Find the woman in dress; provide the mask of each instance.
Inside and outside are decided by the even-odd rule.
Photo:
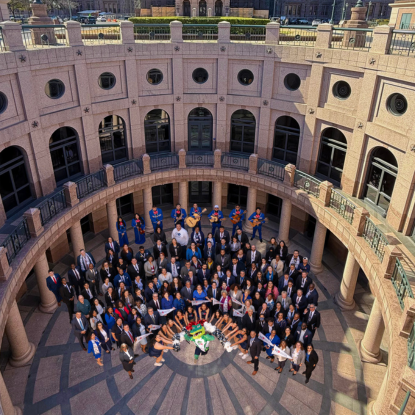
[[[107,326],[109,331],[111,331],[112,327],[116,324],[116,318],[118,318],[119,317],[115,315],[111,306],[108,306],[105,315],[105,320],[106,326]]]
[[[280,343],[280,339],[277,335],[276,330],[272,329],[271,333],[266,333],[266,336],[270,342],[274,345],[278,346]],[[273,346],[269,346],[268,344],[264,342],[264,344],[266,351],[267,355],[266,359],[270,359],[271,363],[273,363],[275,357],[272,353],[273,349]]]
[[[213,313],[209,323],[215,326],[218,326],[222,320],[223,317],[221,312],[222,311],[218,310]]]
[[[134,230],[135,238],[135,242],[137,245],[141,245],[145,243],[146,238],[145,237],[145,220],[140,215],[136,213],[134,218],[132,220],[132,226]]]
[[[173,296],[168,293],[170,292],[166,291],[165,291],[161,300],[161,308],[164,310],[168,310],[173,308]],[[174,311],[171,312],[165,316],[167,318],[165,319],[173,318]]]
[[[261,263],[259,267],[259,269],[262,273],[264,275],[266,274],[268,266],[269,265],[266,260],[265,258],[266,257],[262,258]]]
[[[109,354],[111,350],[115,350],[112,347],[111,338],[109,330],[100,322],[98,322],[96,326],[96,328],[95,332],[96,336],[100,342],[102,348],[105,350],[107,354]]]
[[[134,360],[134,353],[133,351],[127,344],[123,343],[120,347],[119,357],[124,369],[128,372],[130,378],[133,379],[132,371],[133,373],[134,371],[133,367],[135,363]]]
[[[140,315],[144,320],[144,318],[147,314],[147,308],[145,304],[144,305],[144,300],[140,299],[142,298],[137,298],[135,307]]]
[[[278,300],[277,299],[279,295],[278,288],[275,286],[274,286],[273,282],[269,281],[266,288],[265,297],[267,298],[269,294],[272,294],[274,300]]]
[[[275,305],[274,300],[272,296],[272,294],[268,294],[268,295],[265,302],[266,302],[267,306],[267,307],[271,313],[272,309],[273,311],[274,305]]]
[[[185,303],[181,296],[180,292],[176,292],[174,301],[173,302],[173,306],[175,309],[175,314],[178,315],[176,314],[180,311],[183,313],[185,309]]]
[[[129,313],[127,321],[130,328],[133,326],[136,320],[136,319],[139,315],[137,310],[134,306],[133,308],[132,306],[130,314]]]
[[[105,296],[106,293],[110,287],[114,288],[112,283],[110,282],[108,277],[106,278],[105,278],[104,282],[101,287],[103,295]]]
[[[146,331],[145,327],[142,323],[142,318],[139,316],[137,316],[135,322],[132,327],[132,331],[134,336],[134,338],[147,334]],[[147,336],[139,341],[134,343],[134,354],[138,354],[137,348],[139,344],[142,350],[145,354],[147,342]]]
[[[96,297],[93,301],[92,308],[96,310],[98,315],[100,315],[101,319],[99,319],[103,322],[104,322],[105,316],[105,307],[103,303],[97,298]]]
[[[133,249],[126,244],[124,244],[122,249],[120,255],[122,259],[126,265],[130,265],[132,260],[134,256]]]
[[[185,319],[185,317],[182,311],[180,310],[178,310],[176,314],[175,319],[176,323],[181,327],[181,329],[186,326]]]
[[[122,295],[121,301],[122,300],[124,304],[124,305],[130,308],[134,306],[135,302],[133,296],[130,294],[129,290],[125,290]]]
[[[246,358],[248,354],[247,329],[243,327],[240,331],[238,327],[236,327],[228,336],[228,341],[234,340],[234,343],[232,345],[233,348],[239,348],[240,351],[239,356],[242,356],[242,359],[246,359]]]
[[[252,302],[253,307],[254,306],[256,313],[261,308],[264,301],[259,292],[255,292],[254,298]]]
[[[100,342],[96,337],[94,333],[92,333],[90,337],[90,339],[88,343],[88,353],[93,353],[94,356],[99,366],[103,366],[103,364],[101,361],[101,351]]]
[[[220,308],[223,314],[228,313],[230,310],[232,305],[230,296],[229,296],[227,291],[226,290],[222,290],[221,293],[222,296],[220,300]]]
[[[209,310],[206,303],[204,303],[200,306],[199,311],[199,319],[202,320],[206,320],[207,322],[209,315]]]
[[[292,367],[289,372],[294,371],[293,376],[296,375],[300,368],[304,363],[305,358],[305,354],[302,343],[298,341],[295,345],[291,347],[290,353],[292,358],[293,358],[292,363]]]
[[[192,306],[188,306],[185,315],[185,324],[186,326],[190,324],[188,323],[195,322],[196,322],[196,314]]]
[[[98,314],[96,309],[92,309],[90,320],[89,319],[90,325],[92,330],[96,330],[97,324],[99,322],[104,323],[100,314]]]
[[[278,361],[278,365],[277,366],[274,370],[278,371],[278,373],[281,373],[282,372],[284,367],[287,360],[287,357],[281,356],[283,355],[278,355],[277,357]],[[290,349],[287,344],[285,340],[282,340],[279,346],[281,350],[290,356]]]
[[[202,287],[202,285],[198,284],[196,290],[194,290],[193,295],[193,301],[195,301],[208,300],[207,293]],[[196,306],[195,309],[198,310],[200,306]]]
[[[124,247],[125,243],[128,247],[129,243],[127,233],[126,224],[124,220],[120,217],[119,217],[116,224],[117,229],[119,238],[119,245]]]
[[[156,359],[155,366],[162,366],[162,362],[164,362],[163,356],[164,350],[173,350],[173,347],[165,345],[164,343],[168,344],[172,344],[172,342],[168,340],[164,340],[163,342],[161,336],[157,335],[151,340],[149,347],[149,356],[153,357]]]

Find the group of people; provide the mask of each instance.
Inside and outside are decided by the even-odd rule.
[[[185,228],[186,211],[179,205],[171,212],[175,225],[169,242],[163,228],[163,213],[154,206],[149,214],[154,228],[152,253],[143,246],[145,239],[145,221],[137,213],[132,222],[136,242],[139,246],[137,253],[129,245],[125,221],[121,217],[117,221],[119,243],[110,237],[105,244],[105,259],[99,270],[92,254],[82,249],[65,278],[50,270],[46,285],[54,293],[59,304],[63,301],[67,305],[70,322],[82,348],[93,354],[98,365],[103,365],[101,358],[103,352],[110,353],[116,347],[120,349],[120,360],[132,379],[134,370],[134,357],[141,351],[155,358],[155,366],[161,366],[164,361],[163,355],[172,348],[172,337],[194,321],[206,320],[222,331],[233,348],[238,349],[243,360],[250,354],[251,358],[247,363],[254,365],[253,376],[258,372],[260,351],[265,351],[271,364],[276,361],[275,371],[281,373],[288,359],[291,363],[290,368],[294,376],[303,368],[307,383],[318,361],[318,354],[313,350],[312,340],[316,330],[320,325],[320,315],[318,311],[318,293],[311,277],[309,261],[296,250],[290,254],[284,242],[271,238],[263,257],[242,229],[245,212],[237,205],[229,216],[233,221],[232,235],[222,226],[223,214],[216,205],[208,216],[213,227],[205,237],[201,223],[202,211],[195,203],[190,212],[195,226],[188,232]],[[247,220],[254,221],[252,241],[257,231],[262,242],[262,225],[266,220],[259,207]],[[272,346],[278,346],[283,353],[274,355]],[[199,356],[194,355],[196,364]]]

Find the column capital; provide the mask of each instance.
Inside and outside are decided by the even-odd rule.
[[[81,24],[79,22],[73,21],[68,21],[64,23],[64,24],[66,28],[66,35],[69,46],[73,47],[80,46],[84,46],[82,38],[81,28]]]
[[[292,164],[289,164],[285,166],[284,171],[285,169],[284,180],[284,184],[289,185],[287,186],[293,187],[294,185],[295,174],[296,170],[296,166]]]
[[[321,185],[319,186],[320,190],[319,195],[319,199],[323,202],[325,207],[328,207],[330,204],[330,200],[333,187],[332,183],[328,181],[325,181],[319,184]]]
[[[182,29],[183,25],[182,22],[176,20],[171,22],[170,21],[170,25],[171,41],[173,43],[181,43],[183,42],[183,38]]]
[[[363,207],[359,207],[354,210],[354,212],[352,226],[356,235],[358,236],[362,236],[364,230],[366,219],[366,218],[370,216],[369,212],[365,209]]]
[[[382,268],[384,272],[384,278],[391,279],[394,269],[395,269],[396,259],[399,258],[399,259],[403,257],[403,254],[401,250],[398,246],[394,245],[386,245],[384,248],[384,254],[382,262]]]
[[[217,169],[221,169],[222,165],[221,166],[222,151],[220,149],[216,149],[214,152],[214,168]]]
[[[258,155],[256,154],[251,154],[249,158],[249,171],[247,171],[251,174],[257,174],[258,159]]]
[[[182,169],[186,168],[186,151],[184,149],[180,149],[178,154],[179,156],[179,168]]]
[[[280,24],[276,22],[271,22],[266,25],[266,35],[265,44],[268,45],[278,45],[279,41],[280,28]]]
[[[12,269],[9,264],[7,257],[7,248],[3,247],[0,247],[0,280],[3,281],[7,280],[11,274],[12,273]]]
[[[143,164],[143,174],[149,174],[151,173],[150,162],[150,156],[146,153],[145,153],[142,158]]]
[[[407,296],[404,301],[405,306],[402,314],[400,320],[400,331],[399,336],[404,337],[402,338],[408,339],[410,334],[412,330],[415,319],[415,299]]]
[[[218,23],[218,43],[230,43],[230,32],[231,26],[230,22],[224,21]]]
[[[135,43],[134,34],[134,26],[133,22],[129,21],[121,21],[120,24],[120,28],[121,38],[122,44],[133,44]]]
[[[23,217],[26,218],[26,219],[31,237],[36,238],[44,231],[44,229],[42,225],[41,220],[40,210],[37,208],[31,208],[24,212]]]
[[[114,173],[114,168],[112,165],[108,164],[107,164],[103,166],[103,168],[105,175],[105,180],[108,187],[112,186],[115,184]]]
[[[20,24],[11,21],[7,21],[0,24],[2,32],[4,43],[6,50],[11,51],[21,51],[26,49],[23,42],[22,33],[22,28]]]
[[[77,184],[73,182],[67,182],[63,185],[66,202],[69,207],[73,207],[79,203],[79,200],[77,194]]]

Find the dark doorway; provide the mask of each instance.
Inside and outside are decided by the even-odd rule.
[[[188,138],[189,142],[188,147],[189,151],[212,151],[212,140],[213,118],[211,113],[206,108],[198,107],[191,111],[188,117]]]
[[[234,205],[238,205],[242,208],[246,207],[247,203],[247,200],[248,188],[244,186],[232,185],[230,184],[228,188],[228,207],[233,209],[236,206]],[[253,212],[249,213],[250,214]]]
[[[189,181],[189,203],[191,204],[195,203],[202,204],[207,204],[211,203],[212,187],[212,182],[193,181]]]
[[[132,194],[129,194],[119,198],[116,200],[117,210],[117,215],[122,217],[128,214],[134,213],[133,212],[134,208],[133,207],[133,199]]]
[[[167,185],[154,186],[152,189],[152,193],[153,205],[158,207],[163,206],[172,206],[173,204],[173,188],[172,184],[165,184]]]

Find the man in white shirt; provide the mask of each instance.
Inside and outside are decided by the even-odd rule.
[[[182,228],[180,224],[179,223],[175,226],[177,227],[172,231],[172,239],[175,238],[177,242],[178,243],[182,246],[187,246],[189,238],[188,232],[183,228]]]

